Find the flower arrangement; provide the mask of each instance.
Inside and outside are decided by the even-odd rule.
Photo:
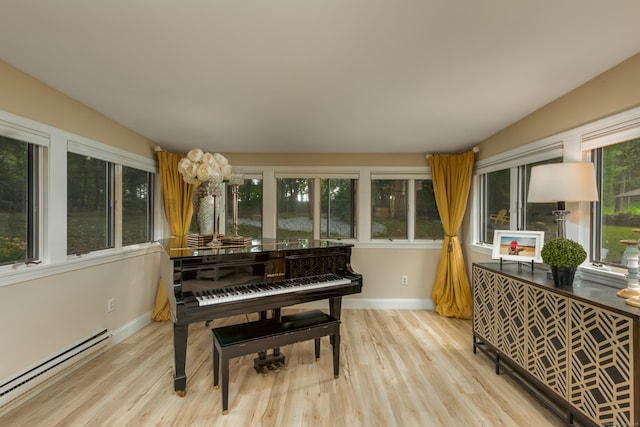
[[[228,160],[222,155],[218,153],[203,152],[200,148],[193,148],[187,154],[187,156],[181,159],[178,164],[178,170],[182,175],[185,182],[192,184],[213,180],[217,178],[223,180],[228,180],[232,172],[232,167],[228,164]]]

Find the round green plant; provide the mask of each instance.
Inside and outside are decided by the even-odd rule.
[[[581,244],[572,240],[564,238],[556,238],[544,244],[544,245],[541,251],[541,256],[544,263],[552,267],[576,267],[582,263],[587,258],[587,253]]]

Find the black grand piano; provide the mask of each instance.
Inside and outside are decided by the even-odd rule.
[[[189,323],[206,322],[214,319],[248,313],[259,313],[261,319],[280,316],[280,308],[306,302],[328,299],[330,315],[340,320],[342,296],[360,293],[362,288],[362,276],[351,269],[350,258],[353,245],[328,241],[263,239],[240,245],[188,247],[185,238],[173,238],[160,241],[165,250],[163,264],[172,266],[172,279],[164,278],[174,324],[175,390],[178,395],[185,396],[187,379],[185,368]],[[260,358],[266,358],[265,354],[260,354]]]

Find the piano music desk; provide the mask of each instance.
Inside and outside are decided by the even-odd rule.
[[[233,358],[312,339],[315,339],[315,356],[317,361],[320,351],[320,338],[324,336],[331,336],[331,342],[333,346],[333,362],[334,378],[338,378],[339,374],[340,321],[329,315],[319,310],[310,311],[250,322],[216,328],[212,328],[213,338],[213,368],[214,376],[213,381],[214,389],[218,388],[220,367],[222,379],[222,413],[227,414],[228,407],[229,360]]]

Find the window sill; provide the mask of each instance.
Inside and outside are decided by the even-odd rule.
[[[601,267],[596,267],[592,264],[588,263],[580,266],[579,270],[582,280],[613,287],[619,289],[623,289],[627,287],[627,282],[626,277],[627,271],[623,269],[605,266]]]
[[[145,244],[128,246],[119,250],[114,249],[95,252],[79,256],[71,256],[62,262],[45,264],[44,262],[36,265],[16,264],[0,267],[0,287],[43,278],[51,275],[64,273],[76,270],[119,261],[135,257],[159,252],[162,249],[158,243],[149,243]]]
[[[377,248],[384,249],[442,249],[442,241],[412,241],[412,242],[405,240],[391,240],[387,239],[385,240],[379,239],[381,240],[373,240],[366,242],[356,242],[354,246],[358,248],[377,249]]]

